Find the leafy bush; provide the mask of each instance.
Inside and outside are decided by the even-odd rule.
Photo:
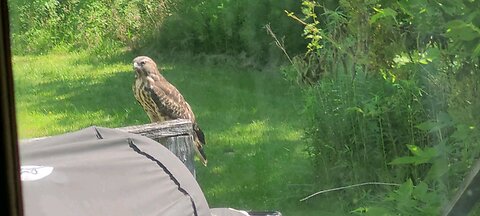
[[[299,53],[305,44],[302,40],[297,40],[297,36],[301,31],[301,27],[289,21],[288,17],[284,16],[284,9],[295,10],[299,7],[299,2],[270,0],[259,2],[255,0],[241,1],[218,0],[206,1],[136,0],[132,1],[90,0],[83,1],[75,0],[60,1],[56,0],[13,0],[9,2],[12,16],[12,34],[14,42],[14,50],[16,54],[39,53],[45,53],[59,46],[72,50],[84,49],[93,50],[100,53],[113,47],[126,47],[130,49],[141,49],[151,53],[163,53],[174,54],[183,53],[233,56],[242,61],[257,65],[277,64],[283,61],[281,53],[273,46],[264,26],[270,23],[274,31],[281,36],[290,52]]]
[[[141,0],[130,1],[88,0],[84,1],[72,0],[59,1],[55,0],[15,0],[10,2],[11,25],[13,42],[13,50],[16,54],[39,53],[45,53],[57,47],[65,47],[72,50],[79,49],[93,50],[100,53],[106,53],[113,47],[135,47],[140,38],[153,33],[152,29],[158,28],[169,13],[168,7],[171,3],[167,0],[157,1],[149,0],[145,1]]]
[[[423,176],[418,172],[408,173],[391,167],[388,163],[395,158],[409,153],[404,144],[414,144],[424,147],[427,143],[425,139],[416,139],[426,134],[414,126],[429,119],[420,102],[422,92],[418,85],[412,81],[390,82],[379,77],[368,79],[356,79],[353,83],[350,76],[342,76],[334,80],[326,78],[310,89],[308,95],[307,112],[312,116],[309,129],[307,131],[306,136],[311,144],[310,152],[314,155],[318,167],[323,167],[318,171],[319,176],[327,177],[328,182],[336,182],[342,185],[367,181],[393,181],[398,178],[405,179],[409,174],[417,179]]]
[[[153,38],[146,41],[147,44],[153,44],[165,50],[171,50],[201,54],[220,54],[233,56],[264,65],[273,61],[279,61],[281,54],[272,43],[263,26],[270,23],[274,31],[280,36],[284,38],[285,44],[291,52],[299,53],[304,45],[303,41],[297,40],[297,36],[301,31],[301,27],[290,22],[284,15],[283,9],[295,9],[299,7],[299,2],[283,0],[267,0],[263,1],[251,0],[236,1],[218,0],[210,1],[178,1],[172,10],[172,16],[168,17]]]
[[[438,4],[427,1],[328,1],[325,5],[313,0],[303,0],[301,16],[291,11],[287,15],[304,27],[303,37],[308,41],[306,54],[295,58],[293,67],[285,72],[287,76],[296,80],[305,90],[306,110],[311,119],[305,136],[310,144],[310,150],[317,168],[316,172],[323,186],[328,183],[338,186],[368,181],[406,181],[400,188],[387,194],[387,198],[378,200],[373,204],[366,200],[362,205],[368,206],[355,210],[369,215],[416,214],[438,215],[442,203],[451,196],[469,170],[474,159],[480,156],[479,122],[478,118],[480,103],[477,90],[480,85],[479,57],[480,25],[477,12],[478,2],[458,0],[454,1],[442,1]],[[365,193],[371,190],[363,190],[355,194]]]
[[[381,201],[382,205],[358,208],[351,212],[363,215],[375,216],[386,215],[438,215],[438,210],[440,206],[444,201],[442,194],[435,190],[431,190],[428,185],[422,182],[415,186],[411,180],[407,180],[406,182],[399,186],[399,188],[391,192]]]

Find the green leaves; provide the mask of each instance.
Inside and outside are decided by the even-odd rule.
[[[417,165],[428,163],[432,161],[432,159],[433,159],[439,155],[438,150],[432,147],[428,147],[424,149],[422,149],[415,145],[407,145],[407,147],[413,155],[414,156],[409,156],[399,157],[390,162],[389,164],[392,165],[410,164]]]
[[[444,167],[438,167],[438,163],[434,163],[434,160],[438,158],[441,154],[441,151],[439,149],[443,147],[445,143],[441,142],[433,147],[426,147],[423,149],[413,144],[408,144],[406,145],[409,150],[413,156],[407,156],[399,157],[395,159],[388,164],[392,165],[409,164],[417,165],[429,163],[433,163],[435,165],[430,169],[436,169],[432,175],[438,175],[440,168],[446,170],[446,166],[443,162],[442,165]],[[444,129],[452,126],[453,124],[452,120],[448,113],[444,112],[439,112],[437,116],[436,120],[429,120],[419,124],[415,127],[421,130],[430,133],[435,133],[439,132]]]
[[[394,193],[390,195],[389,199],[394,200],[396,203],[398,209],[409,209],[414,206],[415,206],[415,200],[412,199],[414,188],[414,187],[413,183],[411,179],[408,179],[406,182],[401,185],[400,186]]]
[[[318,18],[315,9],[318,6],[316,2],[317,1],[309,0],[302,1],[302,6],[301,10],[304,16],[302,19],[299,18],[292,12],[285,11],[288,16],[304,25],[303,35],[305,39],[309,39],[309,43],[307,45],[307,53],[315,52],[319,50],[324,46],[319,42],[323,39],[322,34],[322,29],[319,27],[320,23],[317,19]]]
[[[377,202],[371,206],[356,208],[352,213],[369,216],[394,215],[439,215],[441,204],[441,196],[439,196],[439,192],[431,189],[429,187],[425,182],[421,182],[415,185],[411,179],[408,179],[395,190],[389,193],[383,202]]]
[[[393,62],[395,62],[395,66],[396,68],[400,68],[403,66],[410,64],[415,64],[426,65],[437,61],[437,62],[441,60],[441,50],[436,47],[430,47],[425,50],[426,51],[421,52],[419,51],[413,52],[409,54],[405,53],[400,53],[396,55],[393,59]]]
[[[475,39],[480,38],[480,29],[476,26],[471,23],[468,23],[462,20],[454,20],[452,21],[451,21],[446,24],[447,28],[446,35],[455,40],[464,41],[471,41]]]
[[[430,133],[435,132],[437,132],[448,127],[453,126],[454,123],[448,113],[444,112],[438,112],[436,120],[429,120],[417,125],[416,128],[420,129],[421,130],[426,131]]]
[[[396,23],[396,20],[397,12],[394,10],[390,8],[381,9],[373,7],[375,8],[373,8],[377,13],[370,17],[369,23],[372,24],[376,23],[379,19],[390,18],[394,19]]]
[[[359,213],[363,215],[370,216],[388,216],[392,215],[392,212],[387,208],[379,206],[373,206],[369,207],[361,207],[354,210],[350,213]]]
[[[307,16],[303,37],[309,41],[308,50],[317,50],[320,61],[312,63],[305,74],[319,75],[317,100],[311,106],[314,113],[312,126],[307,137],[311,143],[312,154],[317,158],[318,170],[349,169],[350,173],[321,173],[334,181],[347,179],[363,180],[371,167],[375,167],[375,172],[380,179],[402,179],[411,178],[379,205],[358,208],[351,212],[369,215],[438,215],[439,200],[445,196],[445,187],[455,187],[469,168],[471,161],[479,155],[478,129],[480,109],[478,97],[480,42],[480,21],[479,2],[465,0],[411,1],[331,1],[317,8],[311,1],[304,1],[302,13]],[[375,77],[383,78],[382,82],[374,81],[378,88],[364,87]],[[344,73],[351,78],[347,84],[343,77]],[[328,17],[329,12],[337,15]],[[343,21],[337,23],[337,16]],[[318,18],[319,24],[313,21]],[[333,163],[325,161],[338,161]]]
[[[438,215],[440,208],[441,202],[440,197],[437,191],[430,190],[428,186],[425,182],[421,182],[415,186],[410,178],[408,180],[401,185],[399,189],[390,194],[389,199],[395,202],[395,212],[401,213],[403,215]]]
[[[452,39],[452,44],[454,48],[453,51],[458,52],[462,54],[462,56],[480,56],[480,28],[471,22],[464,20],[457,19],[449,22],[445,25],[447,29],[445,35]]]

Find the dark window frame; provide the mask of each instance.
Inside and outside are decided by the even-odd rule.
[[[0,121],[2,125],[0,132],[0,154],[0,171],[2,175],[0,186],[0,193],[4,198],[0,208],[0,215],[10,215],[12,216],[23,215],[23,206],[21,188],[18,146],[16,124],[13,75],[12,68],[10,44],[9,18],[7,1],[2,0],[0,3],[0,86]]]

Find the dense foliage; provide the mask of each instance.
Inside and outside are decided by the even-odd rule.
[[[132,1],[128,0],[113,1],[109,0],[89,0],[85,1],[73,0],[60,1],[56,0],[15,0],[9,2],[12,16],[12,27],[16,53],[20,54],[35,53],[44,53],[59,47],[71,50],[86,49],[108,54],[110,47],[124,46],[133,49],[147,49],[152,52],[157,53],[185,52],[195,54],[207,54],[211,57],[217,56],[221,61],[226,55],[236,57],[244,63],[252,65],[276,63],[283,58],[281,53],[274,45],[264,26],[270,24],[276,33],[284,40],[285,44],[291,52],[299,53],[306,43],[298,38],[302,28],[289,20],[285,15],[284,10],[298,10],[300,3],[295,1],[283,0],[267,0],[259,2],[255,0],[241,1],[218,0],[208,1],[136,0]]]
[[[14,53],[19,54],[46,53],[54,49],[66,49],[71,51],[90,50],[103,54],[107,54],[119,46],[134,48],[142,37],[147,37],[153,33],[152,29],[157,29],[163,22],[164,18],[170,14],[170,0],[133,0],[104,0],[100,1],[92,0],[66,0],[62,1],[54,0],[15,0],[9,2]]]
[[[415,215],[419,214],[438,215],[441,207],[452,195],[468,171],[474,159],[478,157],[480,144],[479,117],[480,102],[478,88],[480,84],[479,62],[480,48],[480,14],[476,11],[480,3],[473,1],[381,1],[377,0],[333,1],[319,2],[311,0],[303,0],[302,14],[288,13],[292,20],[304,26],[304,36],[309,42],[305,55],[293,59],[294,67],[286,70],[286,74],[304,86],[307,103],[307,111],[312,118],[306,134],[310,144],[310,151],[315,158],[319,181],[335,182],[335,186],[368,181],[404,182],[401,187],[390,193],[384,201],[373,205],[363,203],[366,207],[355,210],[370,215]],[[356,191],[357,196],[367,191]]]
[[[290,21],[284,14],[283,10],[287,9],[298,10],[300,5],[298,1],[282,0],[265,0],[261,1],[255,0],[234,1],[224,0],[214,0],[210,1],[180,1],[176,6],[177,10],[173,15],[166,20],[165,24],[160,30],[157,36],[161,47],[191,52],[197,54],[201,53],[210,54],[224,54],[236,56],[243,60],[247,60],[254,64],[265,64],[279,59],[281,52],[273,45],[270,37],[266,32],[265,25],[270,24],[277,34],[283,38],[286,45],[290,51],[298,53],[305,43],[303,40],[298,40],[298,36],[301,31],[301,27]]]

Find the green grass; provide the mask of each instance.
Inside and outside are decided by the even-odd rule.
[[[206,151],[209,157],[209,167],[198,166],[198,180],[211,207],[231,207],[240,209],[263,210],[279,210],[285,215],[342,215],[341,201],[331,197],[316,198],[303,203],[298,200],[318,190],[313,185],[313,170],[308,156],[304,150],[306,146],[302,139],[302,118],[300,110],[302,101],[299,95],[276,71],[272,72],[237,68],[233,66],[206,65],[184,61],[165,61],[152,55],[163,69],[164,75],[180,90],[191,105],[197,117],[198,122],[206,134],[207,142]],[[85,53],[55,53],[41,56],[14,56],[15,91],[19,134],[21,138],[48,136],[76,130],[93,125],[108,127],[117,127],[148,123],[148,118],[135,100],[131,91],[131,87],[134,77],[131,67],[131,60],[134,56],[130,54],[122,54],[115,57],[98,59]],[[340,205],[331,205],[339,201]]]
[[[110,62],[102,63],[88,60],[86,54],[70,54],[61,53],[41,56],[17,56],[13,58],[17,115],[20,138],[26,138],[53,135],[75,130],[92,125],[111,127],[133,124],[139,124],[147,120],[137,105],[131,92],[131,87],[130,83],[133,78],[128,62]]]

